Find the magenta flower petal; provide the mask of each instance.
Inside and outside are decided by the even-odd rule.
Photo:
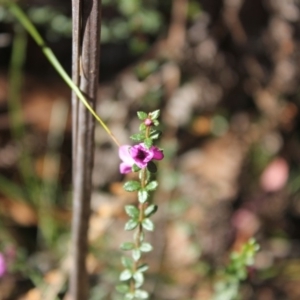
[[[119,156],[122,161],[119,168],[121,174],[126,174],[130,172],[132,167],[135,162],[130,153],[131,146],[127,145],[124,145],[119,148]]]
[[[7,267],[5,259],[3,254],[0,253],[0,277],[4,276],[7,270]]]
[[[124,146],[119,147],[119,156],[122,161],[127,162],[130,164],[135,162],[134,161],[131,155],[130,154],[130,150],[131,146],[127,145],[122,145]]]
[[[153,156],[153,153],[148,149],[144,146],[145,145],[141,143],[139,144],[134,146],[130,149],[130,153],[135,162],[137,166],[141,168],[145,168],[146,167],[148,162],[152,160]]]
[[[151,150],[153,154],[153,159],[158,160],[162,160],[164,157],[163,151],[158,149],[157,147],[153,146],[152,145]]]
[[[120,164],[120,173],[122,174],[126,174],[131,172],[132,168],[132,166],[127,164],[123,162]]]

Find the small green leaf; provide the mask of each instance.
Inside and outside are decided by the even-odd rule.
[[[246,279],[247,277],[247,273],[246,269],[239,269],[237,273],[237,276],[241,281]]]
[[[144,272],[148,270],[149,268],[150,267],[146,264],[143,264],[139,266],[138,269],[139,272]]]
[[[122,255],[121,260],[122,264],[125,268],[130,269],[133,267],[133,260],[132,262],[131,258],[123,256]]]
[[[250,257],[246,259],[245,264],[247,266],[252,266],[254,263],[254,257]]]
[[[147,191],[142,189],[138,191],[138,201],[141,203],[145,203],[147,200],[149,195]]]
[[[149,150],[150,148],[153,144],[153,142],[151,138],[146,138],[144,141],[145,146],[146,146]]]
[[[133,172],[137,172],[141,170],[136,164],[133,164],[132,169]]]
[[[159,121],[157,120],[153,120],[153,124],[156,126],[160,125],[159,124]]]
[[[157,211],[158,207],[157,205],[152,204],[150,205],[145,209],[144,214],[147,218],[148,217],[152,215]]]
[[[125,206],[125,210],[127,214],[127,215],[134,219],[138,218],[139,214],[139,212],[138,208],[133,205],[127,205]]]
[[[121,272],[119,279],[121,281],[125,281],[130,279],[131,277],[132,279],[132,273],[129,269],[125,269],[125,270]]]
[[[146,190],[149,191],[151,191],[156,190],[158,186],[158,182],[156,181],[152,181],[146,186]]]
[[[149,114],[149,115],[152,120],[156,120],[160,115],[160,110],[156,110],[152,112]]]
[[[125,224],[124,228],[127,232],[128,231],[135,229],[138,225],[138,221],[136,220],[131,219]]]
[[[153,248],[151,244],[147,243],[143,243],[140,247],[140,251],[144,252],[148,252],[152,251]]]
[[[143,284],[144,280],[144,276],[142,272],[137,271],[137,272],[134,273],[132,277],[133,277],[137,286],[141,286]]]
[[[131,250],[134,248],[134,243],[130,242],[125,242],[123,243],[122,243],[120,247],[121,249],[126,251]]]
[[[148,116],[148,114],[147,113],[142,111],[138,111],[137,114],[138,118],[141,120],[145,120]]]
[[[138,133],[131,135],[130,138],[135,141],[143,141],[145,138],[145,134],[143,133]]]
[[[133,300],[135,298],[134,294],[130,293],[127,293],[125,296],[124,300]]]
[[[133,261],[138,261],[141,257],[141,251],[138,249],[134,249],[132,252],[132,258],[135,260]]]
[[[141,187],[140,183],[138,181],[134,181],[133,180],[126,182],[123,186],[123,187],[126,191],[131,192],[139,190]]]
[[[147,292],[143,290],[138,290],[140,289],[136,290],[134,295],[135,295],[136,298],[143,299],[148,299],[149,297],[149,296],[148,292]]]
[[[160,131],[156,131],[150,134],[150,136],[151,139],[156,139],[160,138],[160,137],[162,133]]]
[[[156,173],[157,172],[157,168],[153,161],[150,161],[147,165],[147,167],[148,171],[152,173]]]
[[[145,229],[149,231],[153,231],[154,229],[154,224],[149,218],[145,218],[142,222],[142,227]]]
[[[143,132],[146,128],[147,126],[146,127],[145,123],[141,123],[139,127],[139,130]]]
[[[124,294],[128,292],[129,290],[129,286],[125,284],[120,284],[116,286],[116,290],[121,293]]]

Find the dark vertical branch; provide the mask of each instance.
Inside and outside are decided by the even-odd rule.
[[[72,259],[72,268],[70,279],[70,292],[72,300],[81,300],[88,299],[88,278],[85,263],[88,244],[87,239],[88,226],[90,211],[91,179],[93,163],[94,133],[94,127],[95,123],[94,119],[82,103],[73,96],[73,136],[74,140],[73,147],[73,193],[73,211],[72,234],[72,248],[73,252]],[[76,57],[73,58],[73,78],[79,84],[80,88],[86,96],[92,107],[95,107],[98,82],[100,42],[100,13],[101,1],[97,0],[73,0],[73,13],[74,27],[73,32],[74,36],[73,53]]]

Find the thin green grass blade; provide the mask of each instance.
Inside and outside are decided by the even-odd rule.
[[[17,144],[23,139],[25,130],[22,114],[22,109],[20,100],[21,94],[21,89],[23,81],[22,69],[25,61],[27,42],[27,35],[24,29],[18,24],[14,25],[15,33],[12,48],[11,58],[9,68],[8,104],[9,109],[8,110],[12,136]],[[19,159],[18,160],[18,169],[25,184],[28,196],[27,198],[32,203],[36,203],[37,187],[37,183],[38,179],[33,170],[33,163],[27,148],[22,147]]]
[[[63,68],[53,52],[46,44],[41,36],[32,23],[20,7],[15,3],[1,0],[0,3],[3,2],[7,6],[9,10],[24,27],[29,33],[36,42],[41,48],[42,51],[52,65],[69,87],[75,92],[77,96],[100,124],[104,129],[111,137],[118,147],[121,146],[110,130],[101,118],[97,114],[87,100],[78,87],[74,84],[72,80]]]

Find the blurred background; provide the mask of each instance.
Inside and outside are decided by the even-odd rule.
[[[298,0],[144,0],[103,0],[101,63],[97,112],[107,123],[121,144],[130,144],[129,136],[138,130],[136,111],[161,109],[161,129],[163,133],[160,143],[166,158],[159,163],[158,178],[160,185],[154,197],[159,209],[155,217],[156,231],[147,237],[155,248],[146,258],[150,266],[145,286],[155,300],[211,300],[218,272],[228,264],[229,255],[254,235],[261,247],[253,267],[248,269],[249,279],[242,283],[238,298],[217,298],[223,300],[237,299],[269,300],[300,299],[300,151],[299,95],[300,35],[300,9]],[[70,91],[55,72],[40,50],[19,24],[0,5],[0,277],[0,299],[63,299],[67,289],[68,259],[71,213],[71,148]],[[88,266],[91,282],[91,299],[123,299],[114,291],[121,268],[119,245],[131,236],[122,229],[127,219],[123,208],[125,204],[134,203],[136,198],[122,190],[124,177],[119,174],[118,150],[101,127],[97,125],[92,201],[92,214],[90,222]],[[47,0],[24,0],[19,2],[69,73],[71,69],[71,1]]]

